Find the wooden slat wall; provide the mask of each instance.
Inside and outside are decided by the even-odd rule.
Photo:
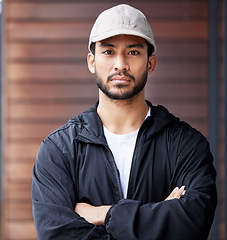
[[[40,143],[44,137],[71,117],[92,106],[98,98],[98,93],[94,78],[87,69],[86,60],[88,36],[92,25],[97,15],[103,10],[120,2],[105,1],[35,0],[31,1],[21,0],[6,0],[4,4],[4,94],[3,98],[4,110],[4,204],[3,231],[5,240],[35,240],[36,236],[32,217],[31,192],[32,169]],[[152,26],[157,44],[158,64],[154,74],[148,81],[146,92],[146,97],[155,104],[162,104],[168,107],[171,112],[189,122],[207,136],[208,122],[208,89],[207,82],[208,76],[207,53],[208,43],[208,1],[204,0],[145,1],[145,0],[125,1],[142,10],[148,18]]]

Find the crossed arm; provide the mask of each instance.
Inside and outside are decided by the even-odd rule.
[[[77,203],[75,208],[75,212],[76,212],[88,222],[95,225],[102,225],[103,227],[107,213],[109,210],[111,206],[112,205],[105,205],[96,207],[86,203]],[[176,187],[165,200],[165,201],[175,199],[179,199],[181,195],[183,195],[185,192],[184,187],[185,189],[185,185],[180,188]]]
[[[154,239],[178,240],[185,239],[206,240],[212,223],[217,200],[217,196],[215,184],[216,173],[212,164],[212,156],[206,144],[199,144],[194,138],[190,141],[194,144],[187,145],[186,152],[182,150],[175,167],[180,175],[173,174],[171,186],[179,186],[179,184],[185,184],[187,188],[187,195],[180,197],[183,193],[183,189],[176,188],[165,200],[171,200],[161,202],[144,204],[140,201],[126,199],[122,199],[113,206],[102,206],[96,207],[83,203],[79,203],[75,206],[77,200],[75,192],[75,185],[72,176],[76,171],[71,171],[74,166],[74,162],[70,165],[65,157],[51,140],[47,140],[43,142],[38,154],[36,163],[33,170],[33,182],[32,195],[34,220],[38,238],[43,240],[52,239],[73,239],[95,239],[98,235],[100,239],[106,239],[111,236],[115,239],[147,239],[147,237],[152,235]],[[162,230],[168,227],[168,231]],[[141,224],[135,224],[136,221]]]

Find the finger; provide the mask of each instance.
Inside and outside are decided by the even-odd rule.
[[[84,212],[89,210],[90,205],[86,203],[77,203],[75,207],[75,212],[76,212],[80,215],[84,213]]]
[[[180,188],[176,187],[165,200],[170,200],[174,198],[175,198],[175,196],[179,190],[179,189]]]
[[[175,198],[179,199],[184,192],[185,190],[185,186],[182,186],[176,193],[174,196]]]
[[[165,200],[171,200],[177,198],[175,199],[179,199],[181,196],[182,195],[185,193],[185,186],[183,186],[180,188],[176,187],[171,193]]]

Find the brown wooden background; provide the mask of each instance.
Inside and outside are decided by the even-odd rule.
[[[95,19],[102,10],[122,2],[118,1],[107,1],[39,0],[8,0],[3,2],[4,6],[3,55],[3,155],[4,213],[2,217],[4,240],[35,240],[36,236],[32,216],[31,193],[32,170],[38,148],[43,138],[56,128],[64,123],[70,118],[93,105],[98,97],[98,93],[94,78],[89,72],[86,65],[87,45],[90,30]],[[158,64],[155,72],[148,82],[146,90],[147,98],[155,104],[165,105],[169,110],[201,131],[204,135],[208,136],[208,0],[176,0],[172,1],[162,0],[157,1],[141,0],[125,0],[124,3],[129,3],[143,11],[148,18],[153,29],[157,47]],[[224,216],[220,216],[220,221],[223,227]]]

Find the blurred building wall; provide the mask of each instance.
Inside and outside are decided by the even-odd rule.
[[[3,61],[3,143],[3,184],[4,213],[2,217],[3,240],[32,240],[37,239],[33,223],[31,197],[32,169],[39,146],[43,138],[70,118],[89,108],[98,100],[98,92],[93,75],[88,71],[86,63],[88,36],[94,20],[101,11],[116,4],[121,1],[105,1],[41,0],[28,1],[24,0],[8,0],[4,2]],[[142,10],[150,21],[154,34],[157,46],[158,65],[153,75],[149,78],[146,89],[146,97],[154,104],[160,104],[166,106],[175,115],[188,122],[208,137],[208,121],[209,117],[208,108],[209,97],[208,90],[208,33],[208,0],[193,1],[189,0],[183,0],[167,1],[125,0],[124,3],[128,3]],[[220,222],[224,227],[224,217],[220,216]]]

